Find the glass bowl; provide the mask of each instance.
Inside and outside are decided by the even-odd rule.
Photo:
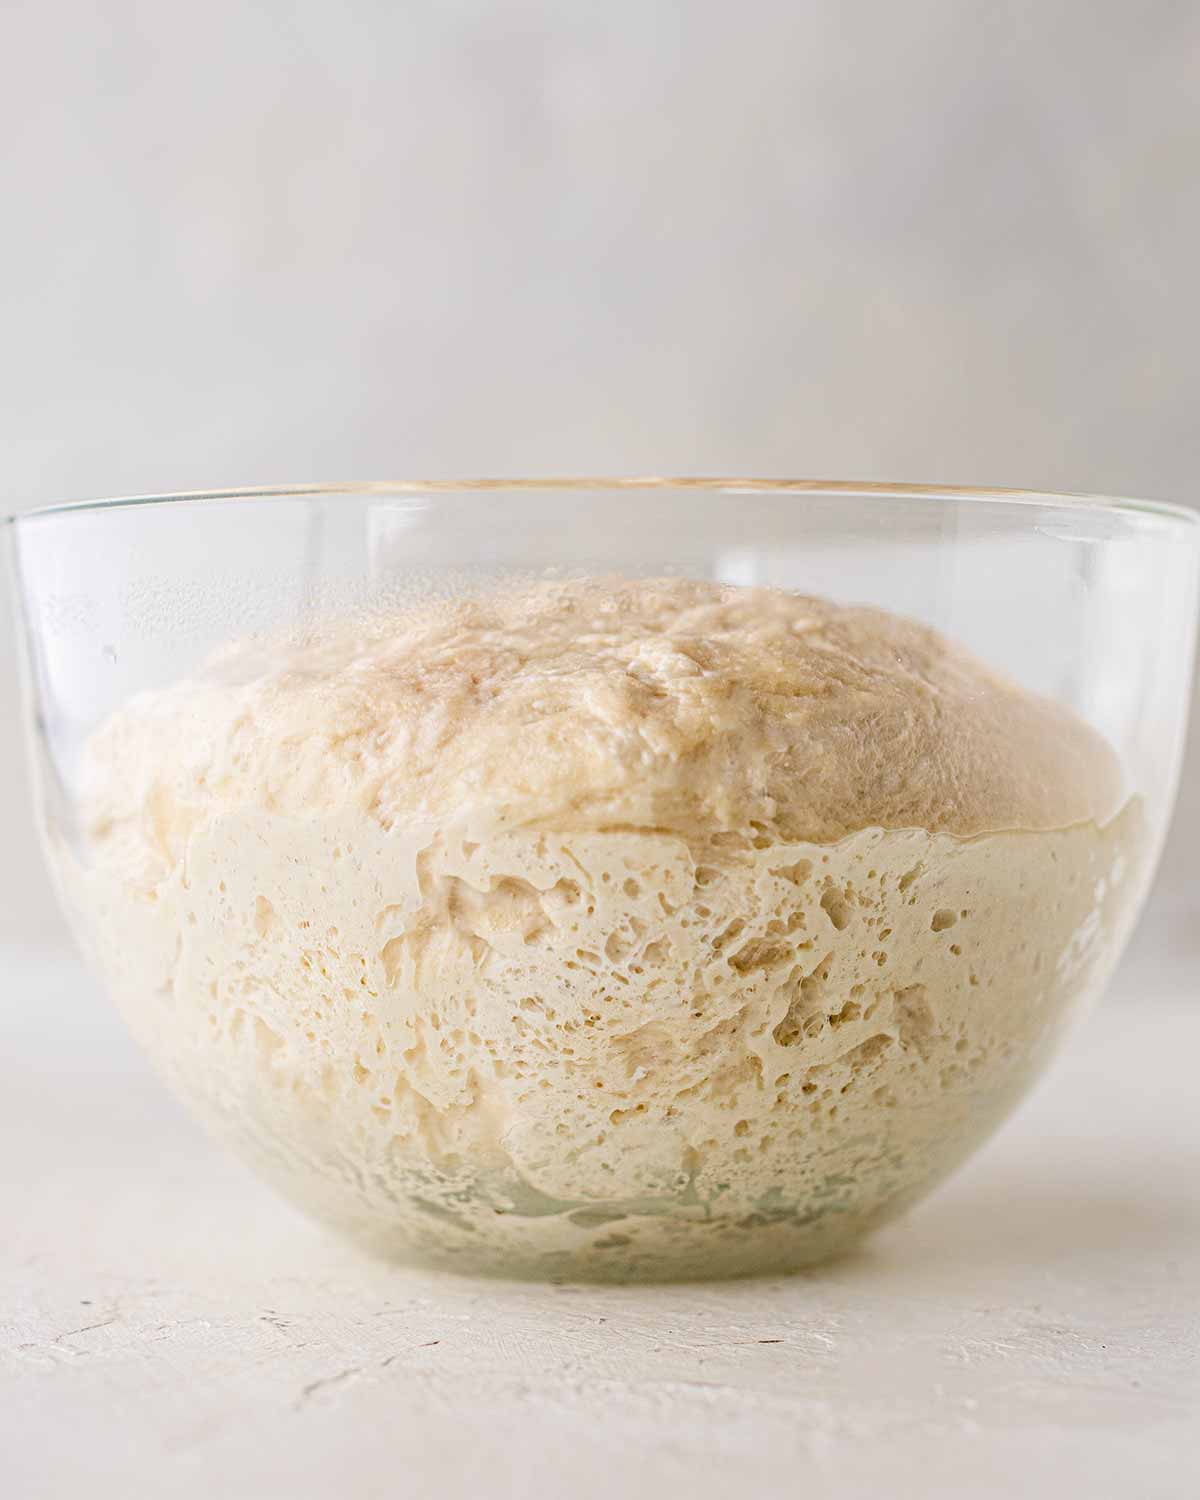
[[[301,1206],[386,1255],[508,1275],[613,1279],[713,1276],[790,1269],[836,1253],[928,1192],[1003,1120],[1112,971],[1149,887],[1174,797],[1190,690],[1200,532],[1190,511],[1143,502],[925,486],[742,480],[633,479],[333,485],[132,499],[51,507],[12,520],[39,822],[70,922],[136,1037],[197,1115]]]

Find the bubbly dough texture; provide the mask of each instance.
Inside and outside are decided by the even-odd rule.
[[[70,900],[132,1028],[194,1104],[297,1198],[391,1252],[435,1255],[472,1268],[583,1275],[712,1274],[790,1266],[823,1256],[900,1208],[958,1162],[1007,1110],[1040,1066],[1065,1017],[1103,981],[1134,911],[1143,834],[1138,803],[1121,804],[1116,758],[1084,724],[1002,679],[925,627],[881,613],[771,591],[658,581],[546,585],[325,632],[308,645],[235,648],[200,677],[133,702],[90,742],[85,775],[87,861],[59,860]]]

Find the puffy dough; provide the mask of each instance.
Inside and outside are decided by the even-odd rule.
[[[137,1034],[198,1108],[296,1196],[393,1252],[446,1255],[470,1266],[584,1274],[696,1274],[792,1265],[828,1252],[903,1205],[956,1162],[1019,1096],[1071,1011],[1102,979],[1134,907],[1142,837],[1138,803],[1121,809],[1116,758],[1087,726],[998,676],[927,628],[878,612],[774,592],[670,581],[553,584],[322,630],[308,642],[239,645],[197,678],[132,703],[91,741],[85,769],[88,863],[60,855],[64,878],[101,965]]]

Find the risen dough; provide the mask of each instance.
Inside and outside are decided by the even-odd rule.
[[[237,647],[198,678],[134,702],[93,738],[86,763],[87,864],[61,863],[99,959],[137,1033],[198,1106],[295,1195],[391,1251],[439,1254],[473,1267],[567,1274],[702,1274],[798,1264],[836,1248],[925,1189],[995,1124],[1034,1073],[1066,1013],[1101,980],[1133,906],[1142,832],[1137,803],[1121,808],[1118,765],[1101,739],[1058,707],[1026,694],[926,628],[879,612],[767,591],[659,581],[548,585],[323,632],[312,644]]]

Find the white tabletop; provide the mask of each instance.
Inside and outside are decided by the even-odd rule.
[[[605,1290],[464,1280],[378,1265],[308,1224],[207,1143],[157,1084],[73,959],[4,952],[0,1020],[0,1494],[7,1500],[52,1496],[313,1500],[317,1497],[654,1497],[990,1497],[1189,1500],[1200,1492],[1200,1012],[1188,964],[1133,964],[1017,1121],[947,1188],[851,1261],[786,1280]]]

